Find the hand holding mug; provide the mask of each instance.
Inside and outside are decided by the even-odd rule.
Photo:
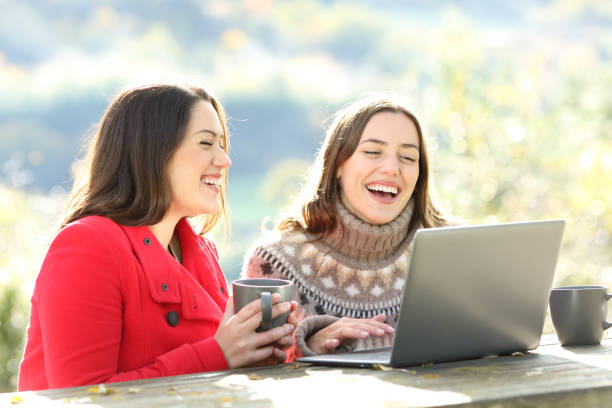
[[[296,317],[290,314],[298,305],[291,301],[293,294],[293,285],[291,281],[276,279],[243,279],[232,282],[233,295],[228,304],[215,338],[222,350],[230,368],[239,367],[255,364],[270,364],[286,361],[286,355],[283,350],[293,345],[292,335],[296,324]]]
[[[235,314],[233,298],[230,298],[220,324],[214,337],[222,351],[229,367],[236,368],[259,362],[273,356],[278,360],[285,360],[284,352],[276,347],[276,343],[291,335],[296,327],[292,324],[287,323],[264,332],[255,332],[262,322],[262,303],[260,299],[252,301]],[[271,318],[274,319],[279,316],[291,313],[292,306],[290,302],[281,302],[280,294],[274,292],[271,296]]]
[[[276,316],[272,319],[272,309],[271,296],[275,293],[279,293],[281,301],[286,302],[290,302],[293,296],[294,285],[291,281],[279,279],[243,279],[237,280],[232,283],[234,309],[237,312],[254,300],[261,299],[262,315],[261,324],[256,331],[262,332],[285,324],[288,320],[289,312]]]

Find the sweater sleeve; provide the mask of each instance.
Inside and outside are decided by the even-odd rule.
[[[307,345],[308,339],[318,331],[339,320],[338,317],[326,315],[316,315],[306,316],[304,308],[300,301],[300,297],[296,290],[294,300],[298,302],[298,325],[293,336],[293,346],[286,351],[287,355],[287,362],[291,362],[302,356],[310,356],[315,354]],[[247,278],[257,278],[288,279],[286,276],[282,275],[277,266],[281,263],[271,262],[265,255],[265,248],[257,247],[245,256],[243,275]],[[342,345],[335,352],[349,351],[355,348],[356,342],[350,342],[350,344]]]
[[[116,249],[101,232],[89,225],[76,223],[62,230],[55,239],[44,262],[36,284],[34,300],[40,326],[46,376],[49,388],[54,388],[106,382],[133,380],[228,368],[222,352],[214,338],[205,338],[193,344],[185,344],[157,357],[153,363],[129,371],[119,372],[118,367],[123,320],[123,301],[120,275],[122,266],[117,260]]]
[[[302,356],[312,356],[317,354],[309,348],[307,343],[310,337],[320,330],[334,323],[339,320],[339,317],[327,315],[313,315],[304,319],[300,324],[295,333],[295,340],[296,346]],[[352,351],[357,347],[357,341],[353,340],[343,343],[335,349],[335,353],[340,353]]]

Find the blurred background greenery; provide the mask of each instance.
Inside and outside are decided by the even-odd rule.
[[[275,216],[295,192],[322,139],[330,115],[340,107],[369,91],[394,91],[411,101],[422,122],[432,151],[434,193],[444,209],[475,223],[564,218],[567,223],[555,284],[612,283],[612,22],[612,3],[598,0],[518,0],[503,3],[484,0],[335,1],[331,0],[215,0],[207,1],[115,0],[92,2],[73,0],[0,0],[0,287],[0,392],[15,389],[33,283],[71,183],[70,168],[114,92],[133,81],[180,79],[199,81],[221,98],[231,118],[233,164],[230,172],[231,236],[216,232],[228,281],[238,277],[243,254],[256,237],[265,218]]]

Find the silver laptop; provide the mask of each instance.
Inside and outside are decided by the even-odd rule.
[[[330,365],[367,367],[376,364],[385,364],[397,367],[471,359],[493,354],[500,355],[537,348],[541,336],[564,227],[564,220],[552,220],[488,225],[419,229],[415,235],[393,344],[392,348],[304,357],[297,361]]]

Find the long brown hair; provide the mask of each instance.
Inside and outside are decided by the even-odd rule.
[[[169,206],[171,198],[169,182],[166,172],[168,162],[184,138],[192,108],[196,102],[203,100],[211,103],[218,115],[222,127],[224,140],[222,144],[227,155],[229,144],[229,137],[224,109],[217,99],[200,87],[190,85],[168,84],[153,84],[126,89],[116,95],[103,115],[85,158],[78,166],[74,184],[60,228],[75,220],[90,215],[99,215],[107,217],[120,224],[131,226],[151,225],[161,221]],[[216,213],[207,215],[203,221],[201,234],[207,232],[223,217],[227,227],[228,212],[226,208],[227,196],[227,172],[223,172],[219,209]]]
[[[429,162],[426,143],[418,118],[395,96],[369,96],[352,103],[336,113],[335,118],[330,126],[310,172],[309,182],[298,196],[299,216],[296,208],[293,214],[277,223],[277,228],[281,230],[302,231],[322,237],[332,232],[338,224],[338,215],[333,203],[339,198],[340,188],[336,175],[339,167],[354,153],[368,121],[377,113],[386,111],[405,114],[414,124],[417,130],[419,141],[419,175],[413,192],[414,210],[410,225],[410,230],[417,225],[427,228],[443,225],[446,221],[444,217],[434,204],[429,194]]]

